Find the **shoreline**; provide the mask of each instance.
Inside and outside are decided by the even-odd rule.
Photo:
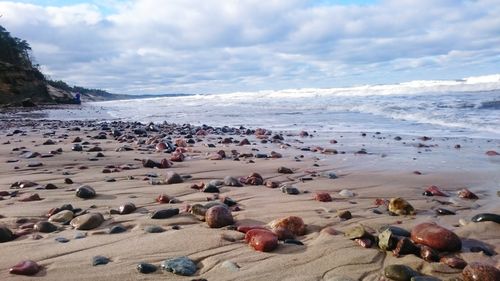
[[[414,255],[393,256],[391,252],[379,251],[375,245],[367,250],[344,236],[351,228],[361,224],[374,233],[383,225],[396,225],[410,231],[418,223],[432,221],[457,233],[464,243],[463,249],[454,255],[469,263],[478,261],[499,267],[500,262],[497,254],[500,250],[499,224],[492,222],[473,223],[470,218],[481,213],[500,213],[496,167],[500,167],[500,156],[487,156],[486,151],[500,149],[499,140],[447,138],[422,139],[404,136],[396,142],[393,135],[383,133],[363,136],[361,132],[337,133],[327,136],[301,132],[282,134],[282,141],[278,132],[267,133],[261,129],[251,130],[227,127],[202,127],[174,124],[155,124],[152,131],[142,130],[148,125],[135,122],[110,122],[11,120],[1,126],[2,143],[0,147],[0,191],[19,192],[15,197],[4,196],[0,203],[0,223],[15,231],[22,231],[21,224],[46,220],[45,214],[51,209],[68,203],[89,212],[104,214],[105,221],[95,229],[83,231],[58,223],[56,232],[44,233],[28,227],[18,239],[0,244],[6,257],[0,260],[0,275],[3,280],[19,280],[23,278],[8,274],[8,269],[21,260],[32,259],[44,268],[35,276],[44,280],[154,280],[158,279],[187,280],[202,278],[209,280],[338,280],[341,276],[355,280],[384,280],[384,268],[391,264],[405,264],[424,274],[447,280],[460,276],[462,270],[453,269],[439,262],[427,262]],[[295,237],[303,246],[280,242],[277,249],[268,253],[257,252],[244,243],[243,234],[228,227],[213,229],[185,210],[194,205],[217,202],[228,196],[237,203],[231,209],[236,226],[267,224],[273,220],[292,215],[301,217],[306,225],[306,233]],[[207,184],[213,180],[223,180],[226,176],[245,177],[256,171],[265,180],[296,187],[300,194],[292,195],[261,185],[217,186],[219,193],[201,192],[190,187],[201,182]],[[140,261],[158,264],[165,259],[185,255],[195,261],[198,270],[191,278],[160,271],[150,274],[140,274],[135,268]],[[184,160],[164,169],[143,167],[139,159],[150,159],[158,162],[173,155],[154,148],[159,141],[167,138],[183,147]],[[388,200],[395,197],[405,198],[416,210],[416,215],[392,216],[381,206],[374,204],[378,198]],[[10,189],[11,184],[21,180],[30,180],[42,186],[52,183],[59,188],[53,190],[33,188]],[[181,214],[166,219],[154,220],[149,217],[153,212],[167,208],[178,208]],[[89,185],[97,191],[97,197],[84,200],[75,196],[75,190],[82,185]],[[138,208],[133,213],[124,215],[109,213],[126,202],[133,202]],[[156,185],[157,179],[161,182],[172,171],[185,177],[182,183]],[[451,197],[423,196],[422,192],[430,185],[436,185]],[[455,193],[466,187],[479,196],[478,200],[459,199]],[[91,259],[97,255],[107,256],[111,260],[107,265],[92,266]],[[319,202],[313,199],[321,191],[333,196],[333,202]],[[162,193],[178,200],[165,204],[155,203],[155,198]],[[20,202],[20,198],[36,192],[43,200]],[[144,229],[150,225],[158,225],[166,231],[160,233],[147,233]],[[119,225],[126,227],[124,233],[108,234],[109,227]],[[435,211],[440,207],[454,211],[456,215],[438,216]],[[340,211],[349,211],[353,216],[345,220],[339,218]],[[45,157],[26,158],[28,152],[38,152]],[[291,175],[277,172],[279,166],[291,169]],[[352,191],[354,196],[344,197],[339,193],[344,190]],[[74,144],[82,144],[82,151],[72,151]],[[249,145],[238,146],[243,139],[249,139]],[[59,237],[69,239],[66,243],[54,241]],[[474,252],[470,249],[481,246],[483,251]],[[37,167],[27,167],[34,162],[42,163]],[[77,233],[85,233],[84,238],[76,239]],[[65,178],[71,178],[74,184],[65,183]],[[226,158],[217,156],[222,149]],[[147,174],[157,174],[159,178],[148,177]],[[122,136],[113,137],[117,129]],[[489,251],[496,254],[487,256],[484,251]],[[49,153],[61,148],[61,153]],[[105,157],[95,157],[100,151]],[[455,148],[459,139],[461,147]],[[73,142],[77,136],[81,142]]]

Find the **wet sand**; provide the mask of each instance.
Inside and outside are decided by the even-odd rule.
[[[0,223],[15,232],[24,221],[35,222],[48,219],[45,215],[51,209],[66,204],[94,213],[104,214],[105,222],[95,229],[84,231],[55,223],[60,229],[49,234],[32,231],[9,242],[1,243],[0,280],[25,280],[30,277],[9,274],[9,268],[20,261],[30,259],[44,268],[35,275],[37,280],[191,280],[334,280],[338,277],[348,277],[354,280],[384,280],[383,269],[389,264],[405,264],[422,273],[446,280],[460,276],[461,271],[438,262],[427,262],[412,254],[396,257],[389,251],[382,251],[375,246],[368,249],[345,237],[342,233],[359,224],[375,233],[384,225],[394,225],[410,230],[420,222],[434,222],[456,233],[463,241],[462,251],[453,254],[469,263],[477,261],[500,267],[500,224],[493,222],[471,223],[472,216],[481,213],[499,214],[500,156],[487,156],[486,150],[500,150],[500,141],[468,138],[453,139],[443,138],[423,140],[416,136],[401,136],[403,140],[393,140],[396,136],[384,133],[333,133],[326,135],[300,136],[298,131],[282,133],[283,141],[272,140],[279,132],[260,135],[237,128],[220,129],[206,128],[208,135],[195,135],[199,128],[166,125],[142,137],[130,131],[146,126],[132,123],[113,123],[30,121],[4,121],[0,133],[0,191],[19,192],[15,197],[7,195],[0,202]],[[264,253],[256,251],[244,242],[244,234],[229,227],[212,228],[185,210],[197,203],[205,204],[228,196],[237,202],[237,208],[231,207],[235,225],[265,225],[273,220],[289,216],[300,216],[307,226],[305,235],[295,237],[305,245],[280,243],[276,250]],[[221,186],[219,196],[189,188],[196,183],[223,180],[225,176],[244,177],[257,172],[265,179],[297,187],[301,194],[291,195],[263,185]],[[141,159],[163,160],[171,158],[171,153],[155,151],[155,142],[163,132],[173,144],[178,139],[188,140],[187,134],[192,133],[195,143],[185,146],[185,159],[165,169],[143,167]],[[140,261],[158,265],[166,259],[185,255],[196,262],[197,270],[193,276],[185,277],[158,269],[154,274],[140,274],[135,267]],[[415,208],[416,215],[394,216],[375,204],[376,199],[389,199],[401,196]],[[33,187],[18,189],[9,188],[14,182],[22,180],[34,181],[41,186],[51,183],[59,188],[50,190]],[[154,220],[149,217],[153,211],[167,208],[179,208],[180,214],[167,219]],[[186,177],[183,183],[151,185],[172,171]],[[75,197],[75,190],[82,185],[88,185],[96,190],[97,196],[89,200]],[[134,213],[123,215],[109,213],[128,201],[138,206]],[[432,184],[449,193],[451,197],[427,196],[421,195]],[[466,187],[479,196],[478,200],[459,199],[456,192]],[[62,148],[62,153],[46,158],[37,157],[26,159],[26,152],[48,153]],[[97,255],[107,256],[111,261],[106,265],[92,266],[92,257]],[[328,192],[333,198],[333,202],[319,202],[313,199],[317,192]],[[154,199],[162,193],[178,200],[174,203],[159,204]],[[17,200],[27,193],[37,193],[43,200],[26,202]],[[166,231],[159,233],[146,233],[143,228],[150,225],[161,225]],[[123,233],[108,234],[107,229],[119,223],[128,229]],[[83,151],[72,151],[73,141],[77,136],[83,140]],[[438,216],[434,210],[439,207],[454,211],[456,215]],[[112,135],[115,128],[131,136],[120,141]],[[353,215],[351,219],[341,220],[336,212],[347,210]],[[133,169],[102,173],[107,166],[109,170],[128,164]],[[222,149],[227,157],[221,160],[208,159]],[[87,152],[95,146],[102,148],[103,157],[96,157],[97,152]],[[340,196],[339,192],[346,189],[355,193],[353,197]],[[277,173],[280,166],[292,169],[292,174]],[[281,154],[283,158],[272,158],[257,154],[271,155],[272,150]],[[58,236],[70,239],[66,244],[55,241]],[[251,144],[239,146],[238,142],[247,137]],[[220,142],[231,136],[235,142],[226,144]],[[488,253],[470,250],[479,245]],[[234,160],[231,150],[237,150],[239,162]],[[75,233],[85,233],[85,238],[75,239]],[[116,151],[125,145],[129,146],[131,151]],[[43,163],[38,167],[27,167],[34,162]],[[158,174],[158,179],[147,177],[150,173]],[[70,178],[74,183],[66,184],[64,178]],[[43,145],[50,138],[55,144]],[[106,139],[95,138],[101,133]],[[339,178],[329,178],[332,172]]]

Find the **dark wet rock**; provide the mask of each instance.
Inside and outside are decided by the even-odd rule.
[[[70,223],[73,227],[79,230],[90,230],[99,227],[104,221],[104,217],[99,213],[89,213],[77,217],[73,219]]]
[[[388,229],[390,230],[393,235],[404,237],[410,237],[411,235],[412,234],[408,231],[402,228],[396,226],[390,225],[385,225],[379,228],[379,232],[382,232]]]
[[[14,236],[11,230],[5,226],[1,225],[0,226],[0,243],[2,243],[10,241],[14,239]]]
[[[50,190],[57,189],[59,188],[55,185],[51,183],[49,183],[43,187],[47,190]]]
[[[384,276],[392,280],[399,281],[410,281],[412,277],[420,275],[420,274],[408,266],[399,264],[395,264],[393,265],[389,265],[384,268]]]
[[[399,198],[392,198],[389,203],[388,210],[393,213],[397,215],[414,215],[415,211],[412,205],[402,198],[398,197]]]
[[[442,257],[440,260],[440,262],[449,266],[452,268],[456,268],[461,269],[465,268],[467,265],[467,261],[466,263],[463,259],[456,257]]]
[[[53,140],[49,139],[47,140],[44,142],[43,141],[43,145],[55,145],[56,144]]]
[[[35,262],[31,260],[27,260],[20,262],[10,268],[9,272],[12,274],[21,275],[28,275],[28,276],[37,274],[41,269],[41,266],[40,266]]]
[[[293,172],[290,168],[284,167],[283,166],[278,168],[278,173],[287,174],[293,174]]]
[[[164,194],[160,194],[156,199],[156,203],[157,202],[162,204],[169,203],[171,199],[170,198],[168,195]]]
[[[278,244],[278,237],[272,232],[268,230],[262,229],[253,229],[246,232],[245,237],[245,241],[253,248],[258,251],[264,252],[268,252],[272,251],[277,248]]]
[[[211,184],[207,184],[203,190],[203,192],[208,193],[218,193],[220,192],[218,186]]]
[[[437,215],[455,215],[455,212],[442,208],[438,208],[435,210]]]
[[[458,192],[458,196],[461,198],[475,200],[480,198],[475,194],[466,188],[464,188]]]
[[[500,270],[490,265],[482,263],[478,263],[474,262],[476,263],[471,263],[466,266],[463,271],[462,274],[463,281],[496,281],[500,280]]]
[[[144,231],[150,233],[160,233],[165,231],[165,229],[159,226],[155,225],[149,225],[144,228]]]
[[[473,217],[472,217],[471,221],[474,222],[481,222],[490,221],[498,223],[500,223],[500,215],[491,213],[480,213],[482,214],[478,214]]]
[[[477,246],[472,246],[469,248],[470,252],[482,252],[484,255],[489,256],[493,256],[497,254],[492,250],[487,247],[482,245],[475,245]]]
[[[231,212],[228,208],[220,205],[211,207],[206,211],[205,216],[205,220],[210,228],[220,228],[229,225],[233,224],[234,222]]]
[[[87,150],[89,152],[99,152],[104,150],[102,148],[98,146],[95,146]]]
[[[75,232],[74,239],[82,239],[86,237],[86,233],[82,232],[77,232],[76,234]]]
[[[420,251],[420,250],[409,238],[405,237],[401,238],[396,245],[396,247],[393,251],[394,256],[398,257],[401,256],[410,254],[414,254],[418,255]]]
[[[419,257],[428,262],[435,262],[439,261],[440,257],[439,258],[439,253],[433,249],[427,246],[421,244],[419,252]]]
[[[227,175],[224,179],[224,185],[229,186],[241,187],[242,185],[239,181],[239,180],[234,177],[228,176]]]
[[[286,244],[303,245],[304,245],[301,241],[293,239],[286,239],[283,242]]]
[[[65,178],[64,181],[66,184],[73,184],[73,180],[69,178]]]
[[[128,202],[120,206],[118,210],[121,215],[129,214],[135,211],[136,210],[136,206],[132,203],[130,202]]]
[[[174,258],[166,260],[161,263],[161,268],[166,271],[171,272],[178,275],[189,276],[193,275],[197,271],[197,267],[195,263],[190,259],[186,257],[176,257],[178,258]]]
[[[113,234],[122,233],[127,231],[127,228],[122,225],[114,225],[116,226],[112,226],[108,231],[109,234]]]
[[[103,256],[97,255],[99,256],[94,256],[92,259],[92,265],[94,266],[101,265],[105,265],[109,263],[110,261],[110,259],[104,256]]]
[[[152,264],[142,262],[142,263],[137,264],[136,268],[138,272],[145,274],[147,274],[152,273],[157,271],[157,266]]]
[[[422,223],[412,228],[411,234],[411,238],[415,243],[425,245],[439,251],[447,251],[452,252],[461,250],[462,243],[460,239],[456,234],[451,231],[436,224],[432,223]]]
[[[337,213],[338,217],[343,220],[348,220],[352,218],[352,215],[350,211],[346,210],[340,211],[340,209]]]
[[[56,237],[54,240],[57,242],[62,243],[66,243],[70,241],[70,240],[64,237]]]
[[[55,225],[47,221],[39,221],[41,222],[37,222],[34,226],[34,230],[39,232],[46,233],[50,233],[55,231],[59,228]]]
[[[183,181],[182,177],[178,174],[174,172],[169,172],[171,173],[167,173],[165,180],[165,183],[168,184],[173,184],[182,183]]]
[[[153,160],[149,159],[143,159],[142,161],[143,167],[148,168],[160,168],[161,166],[161,164]]]
[[[95,190],[91,187],[87,185],[81,185],[76,191],[76,196],[80,198],[87,199],[88,199],[92,198],[96,196],[96,194]]]
[[[152,219],[166,219],[174,216],[179,214],[179,209],[177,208],[170,208],[166,209],[158,210],[152,213],[151,216]]]
[[[317,201],[322,202],[331,202],[332,200],[332,198],[329,193],[325,192],[317,192],[315,195],[314,199]]]
[[[221,202],[226,205],[230,207],[237,205],[237,202],[231,198],[226,196],[222,198],[221,197]]]
[[[300,194],[300,192],[296,187],[288,185],[283,185],[280,189],[282,192],[291,195],[296,195]]]
[[[72,147],[72,151],[83,151],[83,146],[80,144],[74,144]]]

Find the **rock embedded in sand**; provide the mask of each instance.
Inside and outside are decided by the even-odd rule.
[[[340,219],[344,220],[348,220],[352,218],[352,215],[350,211],[346,210],[338,210],[337,214]]]
[[[288,185],[286,184],[282,186],[281,185],[280,190],[284,193],[285,193],[289,195],[296,195],[300,194],[300,191],[294,186]]]
[[[433,185],[431,185],[424,191],[423,195],[430,196],[438,196],[449,197],[449,195],[440,190],[437,186]]]
[[[245,241],[253,248],[258,251],[264,252],[268,252],[272,251],[277,248],[278,244],[278,236],[272,232],[268,230],[260,229],[253,229],[246,232],[245,237]]]
[[[193,275],[197,270],[197,267],[195,263],[190,259],[186,257],[176,257],[178,258],[174,258],[166,260],[161,263],[161,268],[166,271],[171,272],[178,275],[189,276]]]
[[[89,213],[77,217],[75,218],[70,222],[71,226],[72,226],[78,230],[90,230],[98,227],[104,222],[104,218],[102,214],[98,213]]]
[[[76,191],[76,196],[80,198],[87,199],[88,199],[92,198],[96,196],[96,194],[95,190],[91,187],[87,185],[81,185]]]
[[[136,210],[136,206],[132,203],[130,202],[128,202],[120,206],[118,210],[121,215],[129,214],[135,211]]]
[[[304,235],[306,231],[306,227],[302,219],[302,218],[295,216],[291,216],[287,217],[278,219],[272,221],[268,224],[271,229],[276,229],[282,227],[289,230],[291,232],[295,235],[300,236]]]
[[[442,208],[438,208],[435,210],[437,215],[455,215],[455,212]]]
[[[452,252],[461,250],[462,243],[460,239],[456,234],[451,231],[436,224],[432,223],[422,223],[417,225],[412,229],[411,234],[411,238],[415,243],[425,245],[439,251],[447,251]]]
[[[489,156],[496,156],[500,155],[500,153],[497,152],[493,150],[490,150],[485,153],[485,154]]]
[[[158,210],[152,213],[151,216],[152,219],[166,219],[174,216],[179,214],[180,210],[177,208],[170,208],[166,209]]]
[[[470,220],[473,222],[481,222],[490,221],[495,222],[500,224],[500,215],[495,214],[491,213],[481,213],[476,215]]]
[[[205,220],[210,228],[220,228],[228,225],[232,225],[234,222],[231,212],[227,207],[219,205],[211,207],[206,211],[205,216]]]
[[[253,173],[248,176],[241,179],[240,181],[241,181],[246,184],[253,185],[262,185],[264,181],[261,175],[257,173]]]
[[[420,274],[408,266],[399,264],[395,264],[393,265],[389,265],[384,268],[384,276],[390,279],[397,281],[410,281],[412,277],[420,275]]]
[[[165,178],[165,183],[168,184],[173,184],[182,183],[183,181],[182,177],[178,174],[174,172],[168,172]]]
[[[159,226],[155,225],[149,225],[144,228],[144,231],[150,233],[161,233],[165,231],[165,229]]]
[[[113,234],[122,233],[127,231],[127,228],[125,226],[118,224],[120,225],[115,225],[111,227],[108,231],[108,234]]]
[[[227,175],[224,179],[224,185],[228,186],[241,187],[242,185],[239,181],[239,180],[234,177],[228,176]]]
[[[388,208],[389,211],[397,215],[414,215],[415,211],[412,205],[411,205],[405,200],[402,198],[398,197],[396,198],[392,198],[389,203]]]
[[[99,256],[94,256],[92,259],[92,265],[94,266],[101,265],[105,265],[110,262],[110,259],[104,256],[97,255]]]
[[[462,275],[463,281],[496,281],[500,280],[500,270],[492,266],[487,264],[474,262],[467,265],[463,270]]]
[[[10,241],[14,239],[14,236],[11,230],[5,226],[4,225],[0,225],[0,243],[2,243]]]
[[[142,263],[137,264],[136,268],[138,272],[145,274],[147,274],[152,273],[157,271],[157,266],[149,263],[140,262]]]
[[[404,256],[402,255],[414,254],[418,255],[420,249],[408,238],[404,237],[398,241],[396,245],[395,249],[393,249],[393,255],[397,257]]]
[[[463,259],[456,257],[442,257],[440,260],[440,262],[449,266],[452,268],[464,269],[467,265],[467,261],[466,263]]]
[[[475,200],[480,198],[475,194],[466,188],[464,188],[458,192],[458,196],[461,198]]]
[[[61,210],[61,211],[56,213],[48,218],[50,222],[55,222],[63,224],[69,223],[73,218],[74,214],[73,211],[69,210]]]
[[[391,251],[395,249],[398,242],[398,240],[390,229],[386,229],[378,235],[378,244],[379,248],[385,251]]]
[[[272,231],[278,238],[278,240],[283,240],[281,241],[288,239],[295,239],[295,235],[288,229],[283,227],[276,227],[278,228],[273,228]]]
[[[18,263],[12,267],[11,267],[9,271],[11,274],[22,275],[27,275],[29,276],[37,274],[40,271],[41,267],[35,262],[31,260],[26,260]]]
[[[322,202],[331,202],[332,200],[332,198],[329,193],[325,192],[317,192],[315,195],[314,199],[317,201]]]
[[[20,189],[32,187],[39,185],[38,183],[26,180],[21,180],[16,182],[11,185],[11,188],[20,188]]]
[[[22,194],[19,198],[18,201],[22,202],[39,201],[43,199],[36,193],[24,193],[26,194]]]
[[[344,189],[340,191],[339,194],[340,196],[345,197],[353,197],[355,196],[354,192],[351,191],[346,189]]]
[[[418,256],[424,260],[428,262],[436,262],[440,260],[439,253],[433,249],[427,246],[423,245],[420,246],[419,254]]]
[[[34,230],[39,232],[46,233],[50,233],[55,231],[59,228],[55,225],[47,221],[39,221],[41,222],[37,222],[34,226]]]
[[[293,171],[289,168],[283,166],[278,168],[278,173],[287,174],[293,174]]]
[[[170,197],[168,195],[164,194],[160,194],[156,199],[156,202],[163,204],[171,202],[170,201]]]

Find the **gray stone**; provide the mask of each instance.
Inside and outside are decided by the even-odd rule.
[[[77,217],[73,219],[70,223],[73,227],[79,230],[90,230],[98,227],[104,222],[104,218],[102,214],[98,213],[89,213]]]
[[[155,225],[149,225],[144,228],[144,231],[150,233],[160,233],[165,231],[165,229],[159,226]]]
[[[101,265],[105,265],[110,262],[110,259],[104,256],[97,255],[99,256],[94,256],[92,259],[92,265],[94,266]]]
[[[166,260],[161,263],[161,267],[163,270],[171,272],[178,275],[189,276],[193,275],[197,271],[197,267],[195,263],[190,259],[186,257],[176,257],[178,258],[174,258]]]

